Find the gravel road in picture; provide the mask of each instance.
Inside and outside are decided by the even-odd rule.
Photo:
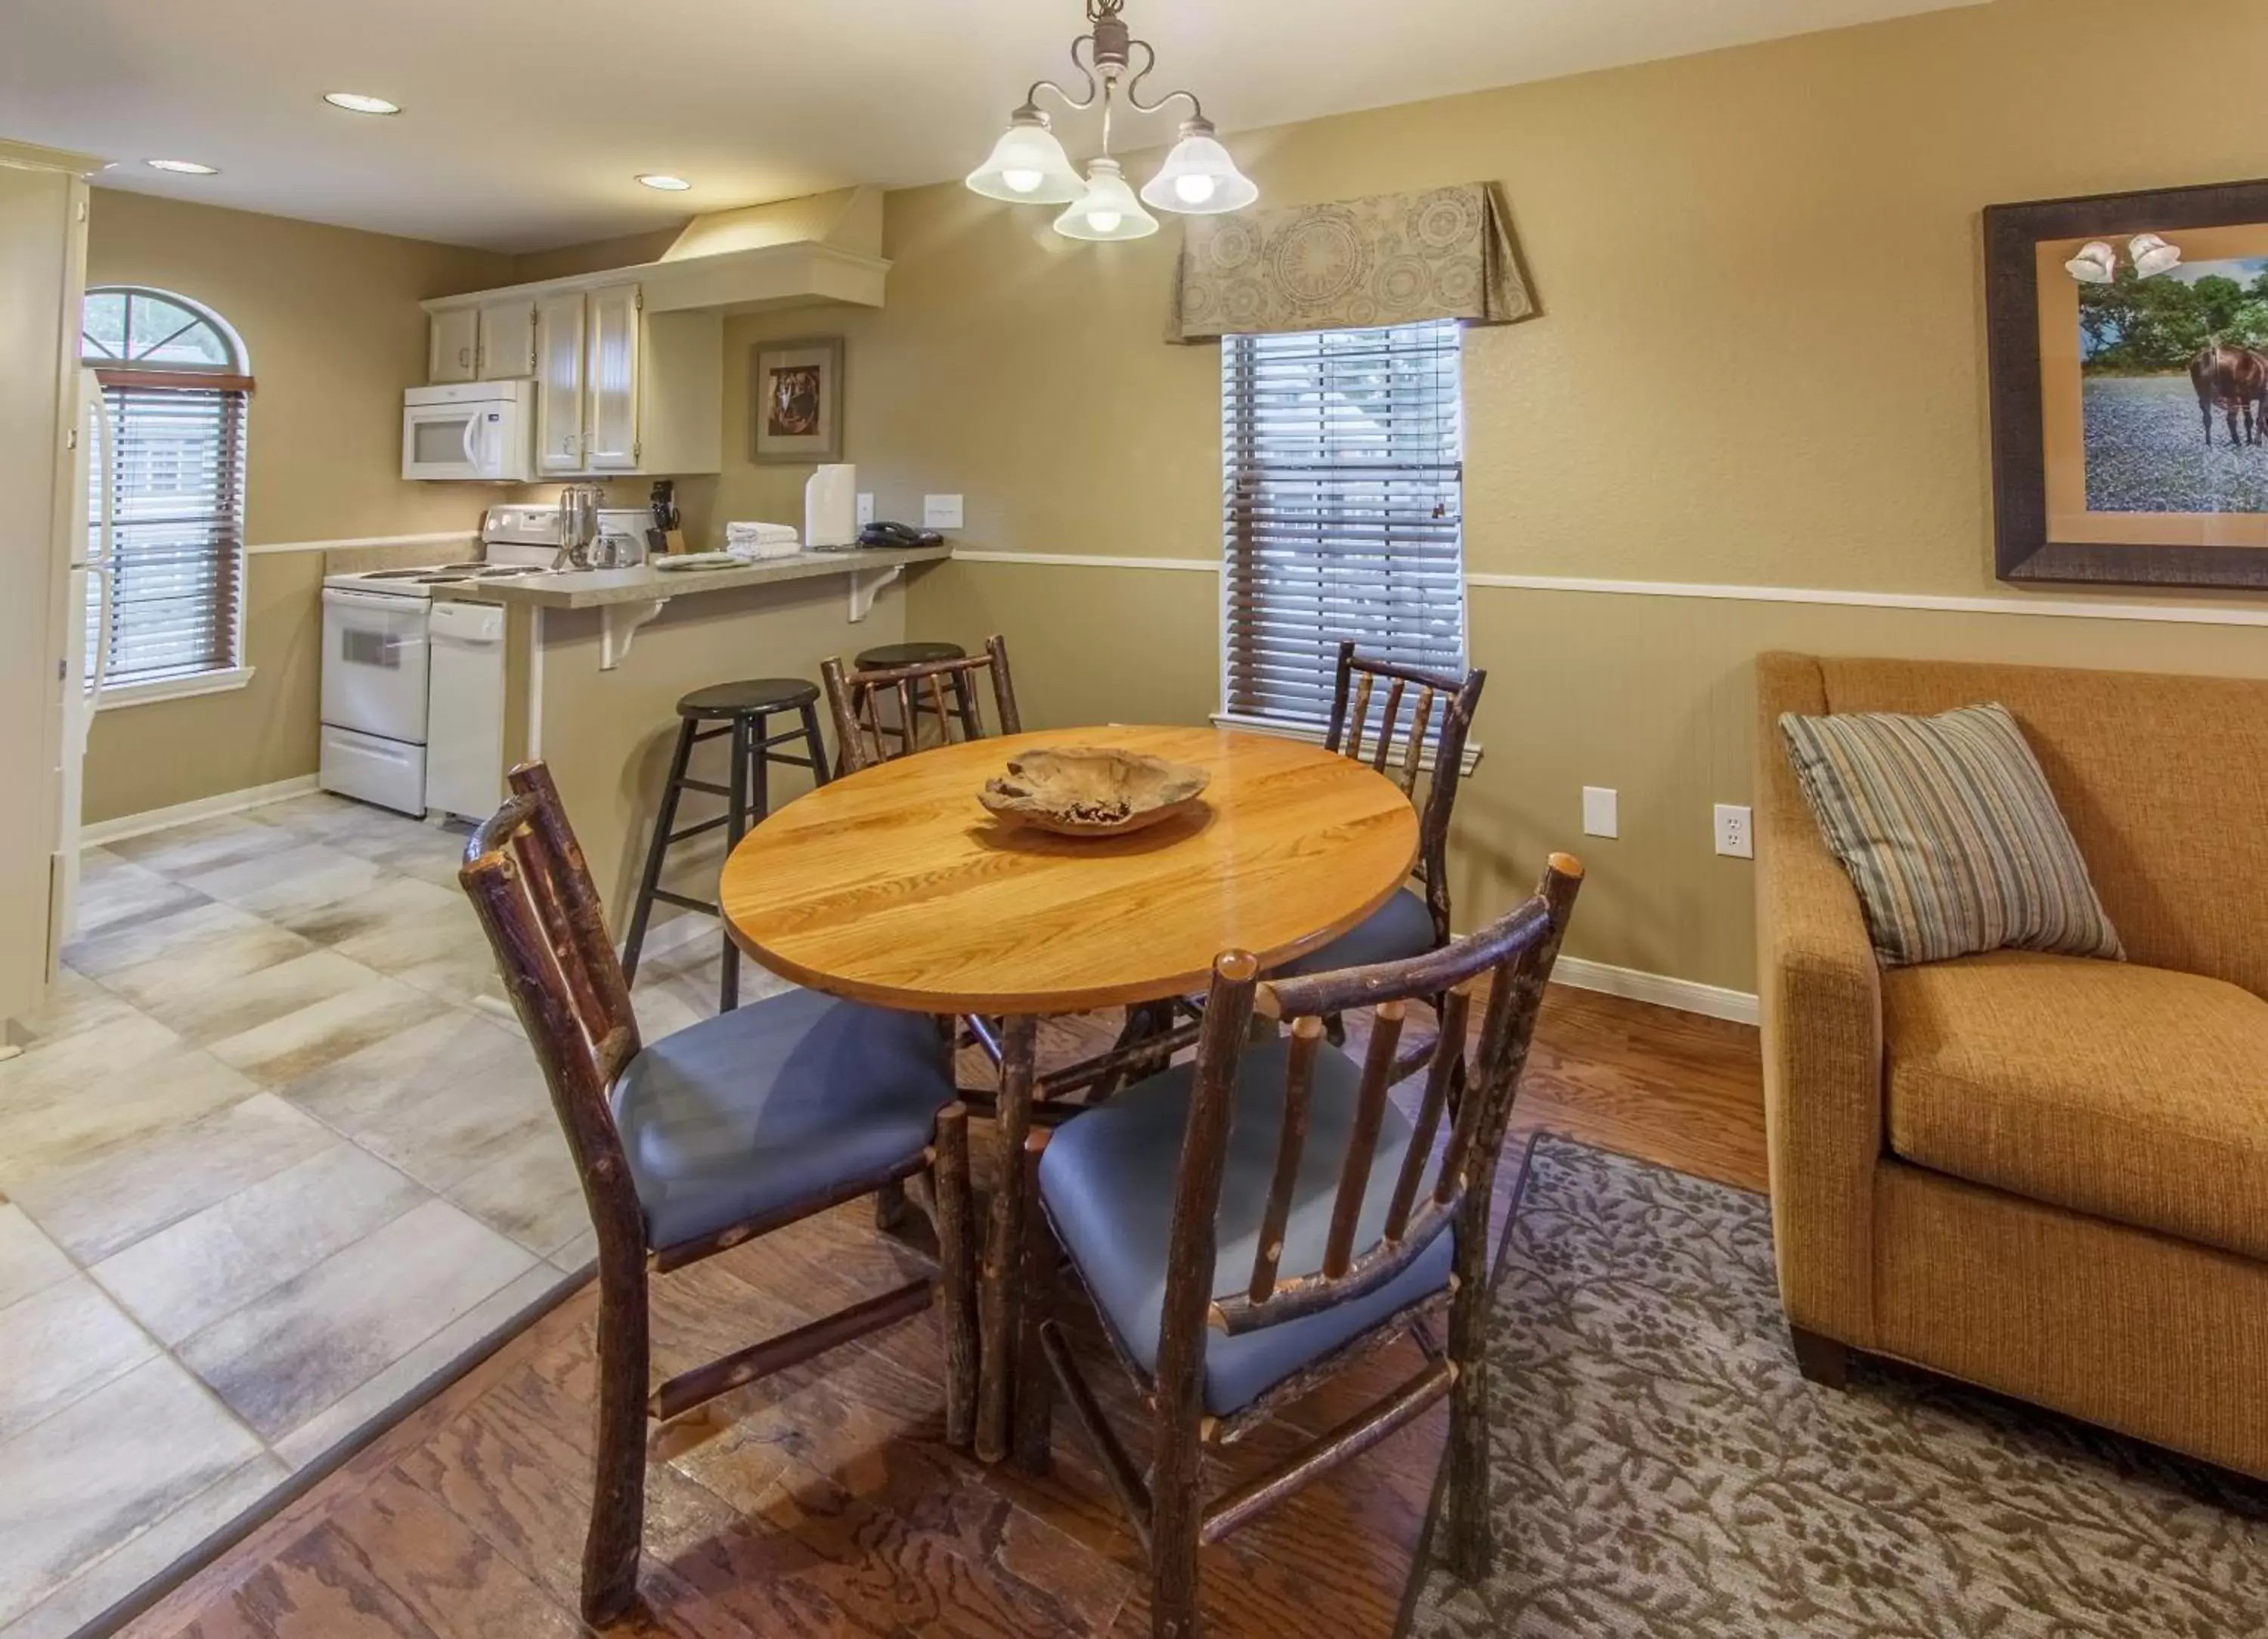
[[[2268,444],[2230,446],[2224,415],[2216,409],[2212,448],[2205,447],[2195,390],[2185,376],[2091,376],[2083,383],[2088,506],[2090,511],[2165,512],[2268,512]]]

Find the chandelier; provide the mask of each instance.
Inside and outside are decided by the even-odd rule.
[[[1012,202],[1063,204],[1054,229],[1067,237],[1092,240],[1132,239],[1155,233],[1160,225],[1143,203],[1173,213],[1208,214],[1236,210],[1257,199],[1258,188],[1239,171],[1192,92],[1177,89],[1146,103],[1140,97],[1141,84],[1155,66],[1156,54],[1148,42],[1132,38],[1121,16],[1125,0],[1085,0],[1091,31],[1073,40],[1070,57],[1085,82],[1085,96],[1075,96],[1051,80],[1035,81],[985,162],[966,178],[967,185],[980,195]],[[1136,195],[1110,152],[1114,103],[1122,97],[1128,110],[1146,116],[1184,99],[1191,109],[1161,170]],[[1050,118],[1037,104],[1040,92],[1049,92],[1073,112],[1101,107],[1102,152],[1081,176],[1052,132]],[[1130,74],[1137,50],[1145,60]]]

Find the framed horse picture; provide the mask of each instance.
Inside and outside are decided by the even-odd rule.
[[[2004,580],[2268,589],[2268,182],[2254,181],[1989,207],[1984,214],[1998,575]]]

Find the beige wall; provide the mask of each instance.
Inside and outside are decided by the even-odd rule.
[[[1986,7],[1239,136],[1233,145],[1277,203],[1483,179],[1504,185],[1546,316],[1468,335],[1468,560],[1476,573],[2019,597],[1992,572],[1977,212],[1989,202],[2257,174],[2266,149],[2248,122],[2154,115],[2191,105],[2199,61],[2241,61],[2268,48],[2268,13],[2238,0],[1999,0]],[[1506,904],[1552,845],[1580,848],[1594,869],[1571,949],[1585,958],[1746,991],[1754,989],[1750,866],[1712,855],[1710,805],[1747,800],[1751,776],[1749,657],[1764,647],[1991,657],[2103,666],[2268,672],[2268,630],[1479,588],[1471,591],[1472,658],[1492,673],[1476,732],[1486,756],[1460,808],[1458,919],[1468,925]],[[740,320],[727,328],[727,467],[718,484],[718,515],[794,517],[803,469],[756,468],[744,459],[747,349],[759,336],[838,329],[849,338],[848,450],[886,516],[915,514],[924,489],[965,494],[967,547],[1026,553],[1211,558],[1219,554],[1218,351],[1160,342],[1175,230],[1133,245],[1081,246],[1051,234],[1043,211],[1017,212],[950,186],[891,195],[886,251],[895,261],[884,311]],[[923,576],[910,593],[912,635],[1009,634],[1030,722],[1193,718],[1215,704],[1217,583],[1211,575],[959,562]],[[1581,784],[1622,791],[1619,840],[1580,835]],[[2080,95],[2110,62],[2118,65],[2116,98]]]
[[[251,545],[475,529],[482,499],[459,487],[409,484],[399,480],[401,389],[424,380],[428,329],[418,299],[508,282],[513,265],[505,256],[97,188],[89,223],[89,283],[146,283],[189,297],[217,312],[242,335],[258,385],[251,405],[247,455],[247,540]],[[254,554],[247,563],[247,658],[256,675],[239,692],[107,709],[96,719],[86,765],[84,815],[91,823],[310,774],[315,769],[320,648],[320,554]]]
[[[1275,203],[1484,179],[1503,185],[1546,313],[1532,324],[1468,333],[1468,565],[1475,573],[2139,602],[2144,593],[2018,593],[1992,579],[1977,211],[1990,202],[2258,174],[2263,140],[2246,118],[2190,117],[2200,62],[2246,62],[2268,48],[2268,17],[2250,0],[1998,0],[1984,7],[1237,136],[1233,144]],[[916,518],[925,490],[966,496],[966,547],[1011,552],[1213,560],[1219,554],[1218,351],[1160,342],[1176,230],[1128,246],[1078,246],[1049,232],[1044,211],[1018,212],[948,186],[891,195],[885,250],[895,261],[886,309],[766,314],[727,325],[725,474],[688,488],[696,515],[799,519],[805,469],[747,460],[747,355],[760,338],[838,332],[848,338],[848,450],[885,517]],[[2109,666],[2268,672],[2268,630],[1479,587],[1470,592],[1474,659],[1492,673],[1476,732],[1486,753],[1459,824],[1459,921],[1469,924],[1508,902],[1549,845],[1580,846],[1594,869],[1572,948],[1587,959],[1743,990],[1753,988],[1749,866],[1712,855],[1709,806],[1749,796],[1750,656],[1765,646],[1987,657]],[[917,576],[905,600],[912,636],[1009,633],[1030,722],[1197,718],[1216,702],[1218,584],[1211,574],[958,562]],[[1578,834],[1580,784],[1621,790],[1622,837],[1610,842]],[[266,525],[254,421],[254,540],[360,531]],[[424,334],[413,308],[401,317],[400,379],[415,379]],[[510,277],[585,266],[593,253],[571,250],[513,267]],[[265,392],[270,371],[245,303],[211,298],[248,332]],[[365,477],[392,466],[391,392],[372,396],[389,422]],[[164,276],[112,270],[97,215],[98,277]],[[276,776],[253,770],[209,778],[211,790]],[[313,673],[297,689],[312,746]]]

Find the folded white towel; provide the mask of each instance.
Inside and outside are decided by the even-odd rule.
[[[797,542],[799,538],[797,530],[791,526],[757,521],[754,522],[731,522],[726,525],[725,533],[728,540],[740,540]]]
[[[786,540],[728,537],[725,550],[733,556],[746,560],[767,559],[795,555],[802,549],[792,533]]]

